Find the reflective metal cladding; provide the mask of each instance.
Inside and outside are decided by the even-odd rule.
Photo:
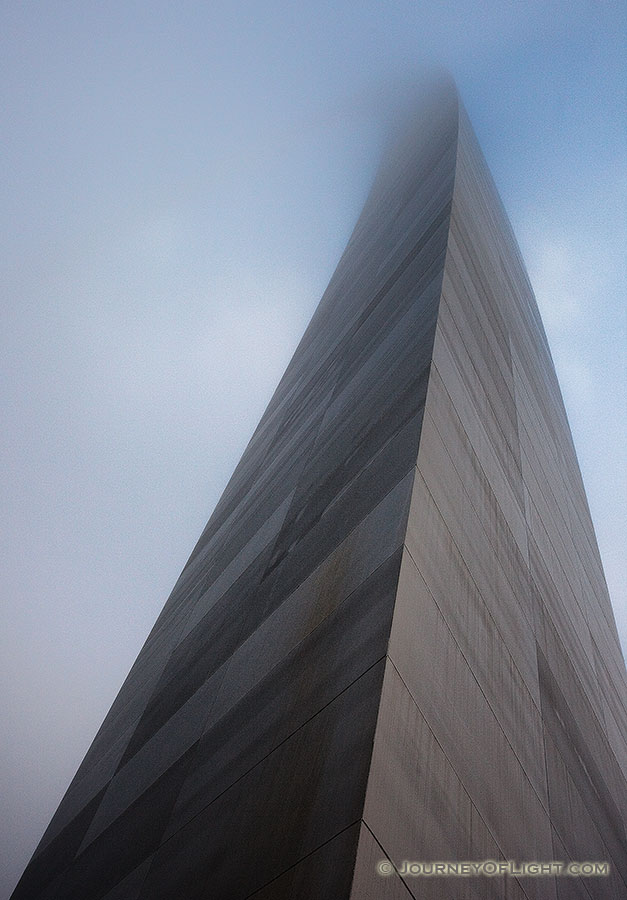
[[[389,900],[406,897],[617,898],[627,895],[627,737],[624,664],[567,420],[538,310],[512,233],[468,121],[451,85],[436,87],[391,146],[334,275],[229,484],[13,895],[16,900],[246,900]],[[600,876],[523,866],[607,862]]]

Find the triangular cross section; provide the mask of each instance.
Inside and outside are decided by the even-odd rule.
[[[625,669],[577,461],[544,331],[517,246],[474,136],[452,86],[435,88],[406,132],[388,153],[334,276],[227,488],[14,894],[14,900],[328,900],[393,900],[408,897],[619,897],[627,893]],[[482,861],[606,861],[610,874],[600,880],[506,875],[489,878],[419,878],[416,863]]]

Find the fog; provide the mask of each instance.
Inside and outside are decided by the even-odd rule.
[[[8,897],[58,804],[241,455],[339,259],[374,175],[392,112],[405,102],[424,69],[436,63],[449,69],[455,78],[522,248],[546,326],[574,436],[622,641],[627,646],[627,580],[621,553],[625,536],[625,208],[625,13],[613,2],[322,2],[309,7],[283,2],[19,2],[8,0],[0,11],[0,88],[5,119],[0,276],[2,291],[2,606],[3,745],[0,772],[3,801],[0,898]]]

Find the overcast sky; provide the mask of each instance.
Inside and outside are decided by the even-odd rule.
[[[37,843],[217,501],[332,273],[369,189],[384,139],[388,110],[401,101],[419,70],[436,60],[452,70],[517,234],[539,302],[564,394],[622,640],[627,647],[626,573],[620,553],[625,540],[625,344],[626,146],[625,5],[615,0],[534,0],[334,2],[176,2],[5,0],[0,7],[0,92],[4,115],[1,200],[2,372],[2,713],[0,898],[6,898]]]

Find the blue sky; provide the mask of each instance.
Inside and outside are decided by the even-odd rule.
[[[390,111],[401,102],[424,67],[436,62],[452,70],[523,251],[544,319],[566,402],[624,648],[627,644],[626,579],[621,553],[625,537],[625,453],[626,35],[625,7],[601,0],[526,2],[267,2],[19,2],[8,0],[0,8],[0,92],[4,116],[1,188],[2,382],[2,599],[3,755],[0,776],[5,808],[0,857],[0,897],[7,897],[76,769],[239,458],[342,252],[376,169]]]

